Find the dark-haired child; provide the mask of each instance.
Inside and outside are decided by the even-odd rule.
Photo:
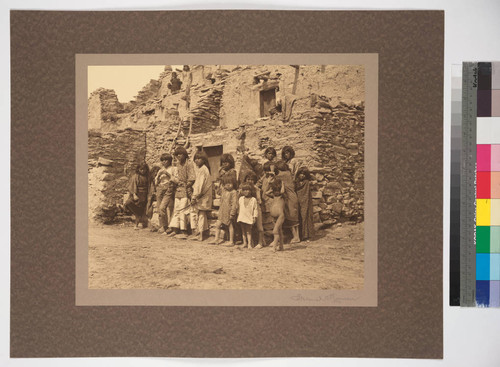
[[[237,190],[237,173],[235,169],[235,164],[234,157],[230,154],[225,154],[221,155],[220,161],[219,178],[218,178],[221,185],[220,194],[225,186],[221,183],[225,177],[231,178],[234,182],[234,189]]]
[[[298,200],[295,190],[295,184],[292,177],[291,173],[286,163],[282,161],[278,161],[276,164],[276,167],[279,171],[276,178],[281,180],[283,184],[285,193],[284,200],[285,198],[285,222],[284,224],[285,228],[291,228],[293,238],[290,243],[296,243],[300,242],[299,229],[299,223]]]
[[[293,179],[297,178],[296,177],[297,172],[300,166],[300,161],[296,158],[295,157],[295,153],[294,149],[290,146],[284,146],[281,151],[282,159],[288,166],[290,170]]]
[[[269,205],[269,210],[272,217],[274,221],[273,234],[274,238],[272,243],[270,244],[275,252],[283,250],[283,244],[284,240],[282,227],[285,220],[285,206],[286,206],[284,198],[284,188],[283,184],[280,179],[276,178],[270,185],[269,190],[264,194],[271,198]]]
[[[173,213],[169,226],[173,229],[171,236],[177,236],[177,238],[186,239],[187,237],[187,215],[189,215],[190,209],[190,205],[189,194],[195,181],[194,163],[188,160],[188,154],[185,148],[179,145],[174,152],[175,157],[177,161],[176,174],[174,177],[174,181],[177,186],[175,194],[175,199]]]
[[[175,187],[173,180],[176,169],[172,165],[173,158],[171,154],[163,153],[160,158],[162,166],[156,175],[154,180],[156,188],[156,197],[158,205],[159,221],[159,228],[158,233],[164,233],[167,229],[170,219],[171,221],[174,204]]]
[[[264,154],[265,160],[266,158],[268,162],[275,163],[276,161],[277,152],[276,152],[275,148],[271,147],[269,147],[265,149]]]
[[[309,170],[305,167],[300,167],[297,172],[295,184],[299,206],[300,228],[300,236],[302,240],[308,239],[312,238],[314,234],[313,211],[312,198],[310,184],[311,176]]]
[[[251,234],[253,225],[255,224],[258,216],[258,206],[256,198],[252,196],[252,189],[251,185],[247,183],[243,183],[241,186],[241,191],[243,195],[239,199],[239,211],[237,220],[242,230],[243,244],[243,248],[247,248],[247,245],[250,250],[252,247],[252,241]]]
[[[257,177],[255,173],[251,172],[247,174],[244,182],[250,184],[252,189],[252,195],[256,198],[258,206],[257,205],[258,210],[258,214],[256,222],[256,226],[258,231],[258,243],[255,248],[260,250],[265,244],[264,233],[262,217],[262,197],[260,189],[256,185],[257,181]]]
[[[154,188],[149,176],[149,166],[144,162],[137,166],[135,174],[131,178],[128,186],[129,196],[124,206],[133,213],[135,218],[135,229],[139,229],[139,224],[142,223],[142,227],[146,228],[148,224],[148,220],[146,216],[146,208],[151,199]]]
[[[196,213],[195,216],[197,223],[191,223],[193,233],[192,238],[201,241],[203,240],[203,234],[208,228],[207,214],[212,208],[212,180],[209,169],[208,157],[202,152],[197,152],[194,157],[194,161],[197,167],[195,181],[193,187],[193,192],[191,200],[191,204]]]
[[[227,176],[222,179],[223,190],[220,201],[220,205],[218,215],[218,219],[215,226],[215,239],[208,244],[220,244],[224,242],[225,230],[227,228],[229,232],[229,241],[228,246],[234,246],[234,225],[238,209],[238,199],[237,192],[235,189],[235,182],[232,177]]]
[[[271,219],[270,212],[270,207],[272,199],[272,193],[270,189],[272,183],[275,179],[276,172],[278,172],[274,165],[270,162],[266,162],[263,166],[263,176],[259,179],[258,186],[260,186],[262,194],[262,211],[263,223],[270,223]]]

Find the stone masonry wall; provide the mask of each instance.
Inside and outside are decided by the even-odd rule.
[[[88,137],[88,174],[89,184],[88,188],[89,202],[89,218],[94,221],[102,223],[110,223],[116,220],[120,210],[119,205],[123,203],[124,195],[126,195],[129,179],[134,172],[137,164],[144,161],[146,153],[145,136],[144,132],[128,129],[123,131],[109,132],[105,133],[90,131]]]

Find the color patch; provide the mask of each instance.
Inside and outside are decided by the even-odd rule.
[[[490,222],[491,200],[487,199],[477,199],[476,202],[476,225],[479,226],[490,226]]]
[[[490,226],[477,226],[476,229],[476,252],[479,253],[490,253],[490,241],[491,233]]]
[[[500,145],[491,145],[490,151],[491,159],[491,171],[500,171]]]
[[[480,171],[482,172],[477,172],[476,183],[476,198],[486,199],[490,199],[491,197],[491,172],[487,171]]]
[[[491,90],[478,90],[477,93],[477,117],[491,117],[492,109],[492,95]]]
[[[500,199],[492,199],[490,205],[491,205],[490,220],[490,225],[495,226],[500,226]]]
[[[500,307],[500,281],[489,281],[490,285],[489,306],[492,307]]]
[[[491,89],[495,90],[500,89],[500,62],[492,62],[492,75],[491,80],[492,78],[492,84]]]
[[[478,144],[476,148],[477,162],[477,171],[490,171],[491,169],[491,145],[487,144]]]
[[[491,90],[492,88],[492,75],[493,71],[491,62],[479,62],[478,65],[478,89],[479,91],[486,90]]]
[[[490,254],[490,274],[489,279],[492,280],[500,280],[500,254]]]
[[[500,116],[500,90],[492,90],[492,94],[491,99],[492,99],[491,116],[497,117]]]
[[[476,134],[477,132],[476,141],[477,144],[500,144],[500,117],[478,117],[477,119]]]
[[[490,229],[490,252],[493,253],[500,253],[500,227],[498,226],[491,226]]]
[[[478,306],[489,306],[490,294],[490,292],[489,281],[486,281],[476,280],[476,302]]]
[[[490,254],[476,254],[476,280],[489,280],[490,274]]]
[[[491,194],[491,198],[499,199],[500,197],[500,172],[491,172],[490,179],[491,179],[490,190]]]

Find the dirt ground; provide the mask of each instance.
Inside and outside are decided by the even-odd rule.
[[[202,242],[171,238],[145,229],[136,230],[130,225],[89,226],[89,288],[96,289],[321,289],[344,290],[359,289],[363,287],[364,263],[363,224],[346,224],[319,231],[313,241],[290,245],[285,243],[284,251],[274,253],[270,247],[259,249],[243,249],[239,246],[229,247],[208,245],[206,240]]]

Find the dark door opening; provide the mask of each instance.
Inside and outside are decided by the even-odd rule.
[[[276,89],[268,89],[270,90],[261,91],[260,94],[260,116],[263,117],[270,116],[270,110],[276,106]]]
[[[220,167],[220,159],[223,153],[223,148],[222,144],[217,146],[212,146],[204,147],[202,148],[203,152],[207,155],[210,167],[210,171],[211,175],[213,181],[216,181],[218,178],[218,174]]]

